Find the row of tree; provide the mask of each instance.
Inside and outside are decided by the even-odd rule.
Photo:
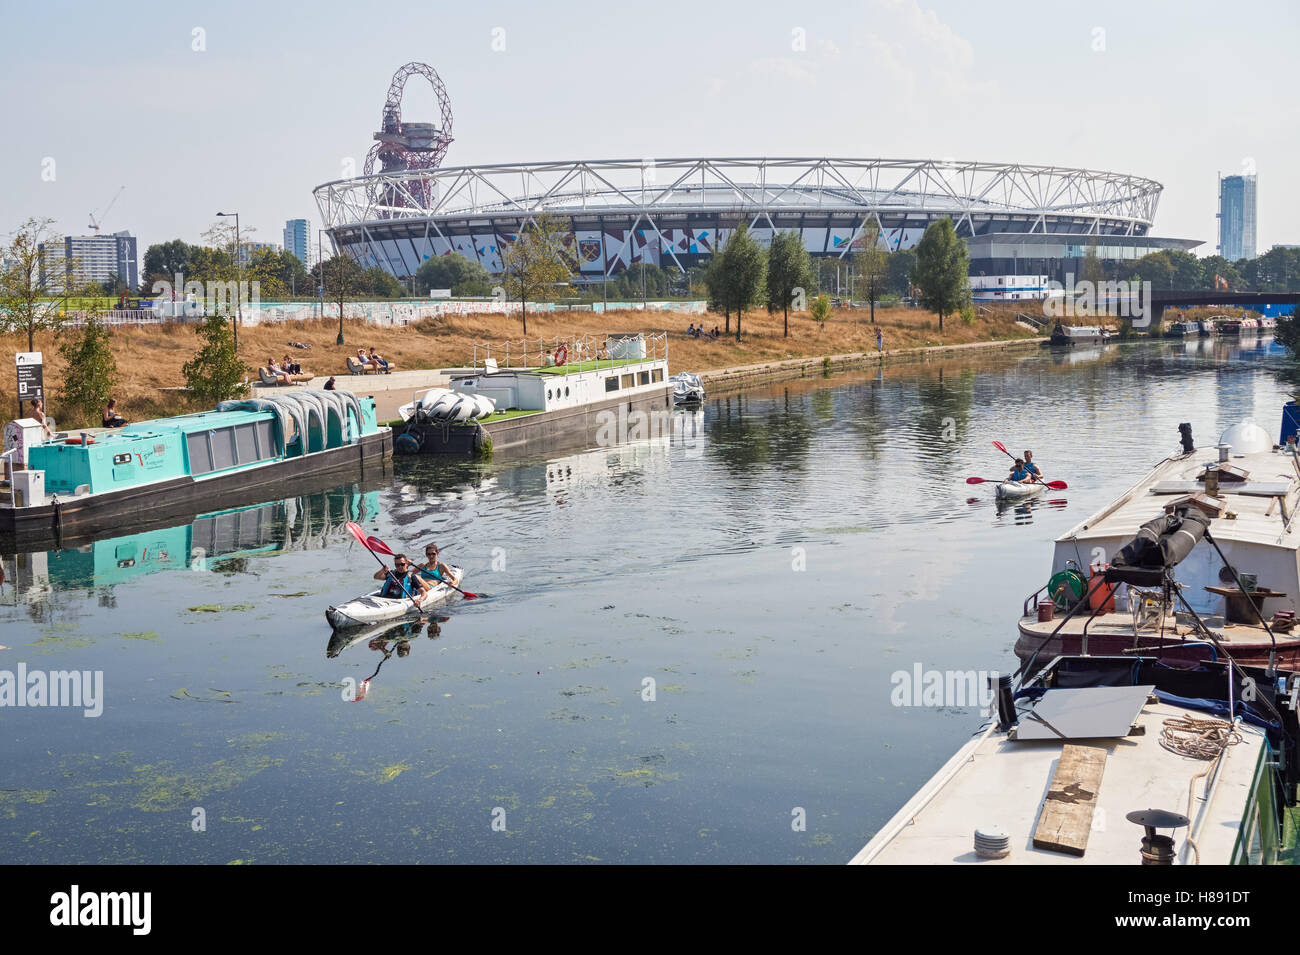
[[[1085,254],[1082,273],[1075,278],[1093,281],[1150,281],[1153,289],[1257,291],[1262,292],[1300,292],[1300,248],[1275,248],[1255,258],[1232,262],[1221,256],[1198,257],[1181,250],[1158,250],[1135,260],[1115,260],[1099,258],[1095,244]]]
[[[823,280],[797,231],[777,232],[765,253],[742,223],[729,237],[724,247],[711,259],[704,275],[710,309],[725,313],[726,331],[731,332],[731,314],[736,313],[736,337],[740,339],[743,312],[763,305],[771,312],[782,311],[785,337],[789,335],[789,312],[812,308],[814,317],[826,315],[827,301],[813,302],[812,293]],[[945,317],[966,308],[970,301],[968,251],[949,219],[941,219],[928,227],[914,253],[889,253],[883,244],[878,228],[867,229],[851,259],[854,293],[869,302],[871,323],[875,323],[875,304],[906,281],[906,288],[915,290],[921,304],[938,314],[940,331]],[[900,265],[908,269],[900,276]]]

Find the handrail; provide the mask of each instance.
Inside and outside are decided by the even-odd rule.
[[[496,356],[504,356],[497,364],[502,369],[516,367],[526,369],[555,367],[562,368],[565,375],[571,374],[568,365],[599,358],[602,347],[608,359],[611,341],[620,337],[634,337],[639,334],[647,346],[645,357],[634,360],[647,362],[668,360],[669,335],[665,332],[620,333],[559,335],[547,338],[508,340],[501,342],[476,342],[472,344],[470,368],[485,368],[485,361]],[[546,363],[548,353],[553,356],[562,346],[566,352],[564,366]],[[511,363],[512,350],[517,357],[515,365]]]

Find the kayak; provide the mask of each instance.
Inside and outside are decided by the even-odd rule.
[[[324,616],[335,630],[367,626],[408,616],[415,616],[417,611],[411,600],[405,597],[399,599],[382,597],[380,589],[371,593],[360,596],[339,605],[329,607]],[[458,592],[443,582],[437,582],[419,604],[421,612],[445,602]],[[459,585],[464,575],[459,567],[452,567],[453,577],[452,583]]]
[[[996,497],[1001,500],[1016,500],[1029,498],[1041,493],[1045,488],[1044,484],[1040,483],[1026,484],[1014,482],[1003,482],[996,485]]]

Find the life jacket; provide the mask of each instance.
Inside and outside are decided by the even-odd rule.
[[[1021,481],[1029,476],[1029,472],[1024,468],[1016,468],[1011,472],[1010,480],[1015,481]]]
[[[381,592],[382,597],[394,599],[400,599],[408,596],[417,597],[421,590],[414,580],[414,575],[408,571],[405,575],[398,577],[395,572],[391,571]]]

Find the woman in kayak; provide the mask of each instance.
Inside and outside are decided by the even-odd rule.
[[[430,543],[425,549],[426,563],[418,568],[421,577],[428,579],[445,580],[454,582],[454,574],[450,567],[439,560],[439,551],[436,544]]]
[[[403,553],[394,556],[394,567],[391,571],[385,566],[373,576],[375,580],[387,580],[380,593],[381,597],[394,599],[415,598],[418,603],[430,589],[417,568]]]

